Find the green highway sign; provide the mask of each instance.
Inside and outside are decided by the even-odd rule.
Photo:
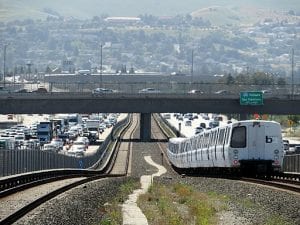
[[[260,91],[252,91],[248,92],[240,92],[240,105],[263,105],[263,93]]]

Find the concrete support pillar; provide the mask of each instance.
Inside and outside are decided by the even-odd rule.
[[[140,120],[140,139],[143,141],[150,141],[151,139],[151,113],[141,113]]]

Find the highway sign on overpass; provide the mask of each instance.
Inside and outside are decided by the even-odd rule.
[[[263,93],[260,91],[252,91],[248,92],[240,92],[240,105],[263,105]]]

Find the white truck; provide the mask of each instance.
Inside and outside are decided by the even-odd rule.
[[[88,136],[90,143],[95,143],[98,138],[99,140],[99,135],[100,129],[99,131],[100,121],[98,120],[93,120],[89,119],[85,121],[85,132],[88,132],[89,134]]]

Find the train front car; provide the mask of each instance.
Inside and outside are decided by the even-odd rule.
[[[177,137],[179,138],[171,138],[168,143],[167,156],[172,165],[178,168],[185,168],[186,166],[182,159],[182,155],[184,154],[183,147],[184,144],[187,139],[188,138]]]
[[[230,145],[228,149],[228,153],[231,160],[231,166],[235,168],[240,168],[242,174],[251,175],[269,175],[277,171],[280,171],[282,166],[284,148],[283,144],[280,124],[276,122],[270,121],[248,120],[250,121],[240,121],[232,125],[232,130],[230,140]]]

